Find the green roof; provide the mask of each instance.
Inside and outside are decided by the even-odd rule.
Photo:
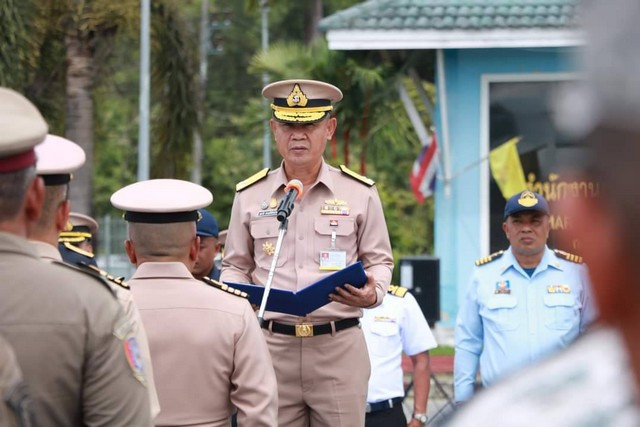
[[[320,27],[323,31],[334,30],[451,30],[472,31],[476,30],[555,29],[553,30],[576,28],[577,8],[576,0],[370,0],[334,14],[321,20]]]

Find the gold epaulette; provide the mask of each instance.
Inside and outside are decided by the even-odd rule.
[[[499,258],[504,254],[504,250],[500,250],[500,251],[493,253],[488,256],[479,259],[475,261],[475,266],[480,266],[491,262]]]
[[[265,168],[248,178],[240,182],[236,186],[236,192],[239,192],[249,187],[267,176],[270,169],[269,168]]]
[[[91,252],[85,251],[72,244],[67,241],[64,241],[63,244],[67,249],[80,254],[86,257],[90,258],[94,258],[95,255]]]
[[[79,262],[78,265],[80,268],[91,273],[96,274],[100,276],[108,281],[117,285],[125,289],[130,290],[129,284],[125,282],[122,277],[115,277],[109,274],[105,271],[101,269],[96,266],[83,262]]]
[[[249,298],[247,293],[229,286],[223,283],[210,278],[205,276],[201,280],[208,285],[226,292],[243,298]]]
[[[583,258],[580,256],[563,251],[562,250],[554,249],[554,252],[558,257],[574,263],[581,264],[583,263]]]
[[[370,187],[374,185],[375,183],[374,181],[351,170],[344,165],[340,165],[340,168],[343,173]]]
[[[408,291],[408,289],[407,288],[395,285],[390,285],[387,292],[395,296],[402,298],[404,298],[404,297]]]

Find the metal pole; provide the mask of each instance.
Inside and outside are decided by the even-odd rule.
[[[138,156],[138,181],[149,180],[149,115],[150,93],[150,4],[151,0],[141,0],[141,29],[140,36],[141,40],[140,47],[140,74],[139,129]]]
[[[196,130],[194,136],[193,153],[193,167],[191,177],[192,183],[201,184],[202,176],[203,144],[201,130],[203,129],[204,113],[206,95],[208,64],[208,55],[209,39],[210,35],[208,18],[209,8],[209,4],[208,0],[202,0],[201,6],[200,27],[199,54],[199,88],[198,111],[198,122],[199,126]]]
[[[262,51],[267,52],[269,45],[268,20],[268,15],[269,9],[268,4],[268,0],[261,0],[261,31]],[[270,149],[271,141],[271,135],[269,122],[266,118],[263,122],[263,167],[267,168],[271,168],[271,153]],[[262,79],[263,87],[269,83],[269,77],[268,73],[264,72],[262,74]],[[263,97],[263,109],[268,111],[269,107],[268,101]]]

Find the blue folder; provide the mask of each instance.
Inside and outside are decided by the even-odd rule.
[[[329,303],[329,294],[334,293],[336,287],[348,284],[361,289],[365,284],[367,279],[362,263],[358,261],[350,266],[324,277],[307,287],[296,292],[288,290],[278,289],[272,285],[267,301],[266,310],[300,316],[304,316]],[[250,303],[260,306],[264,292],[264,286],[226,282],[228,286],[247,292]]]

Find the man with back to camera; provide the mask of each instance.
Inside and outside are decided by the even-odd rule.
[[[0,88],[0,175],[0,270],[3,274],[0,280],[0,333],[13,348],[33,400],[33,410],[36,424],[50,426],[86,425],[91,426],[151,426],[149,403],[143,366],[136,352],[137,343],[127,319],[107,285],[94,277],[82,274],[61,263],[45,263],[39,259],[25,238],[40,217],[44,201],[44,186],[42,178],[36,176],[34,147],[43,141],[47,133],[47,125],[37,109],[23,96],[9,89]]]
[[[526,190],[511,197],[505,205],[503,229],[510,244],[508,249],[477,261],[465,298],[459,310],[455,334],[454,378],[455,400],[462,403],[473,396],[476,376],[480,367],[483,385],[488,386],[504,376],[570,344],[596,318],[591,298],[587,270],[580,257],[562,251],[549,249],[546,244],[550,232],[549,208],[545,199],[537,193]]]
[[[197,184],[174,179],[156,179],[131,184],[115,192],[110,199],[114,207],[124,210],[128,228],[128,238],[125,242],[125,249],[129,259],[137,268],[129,283],[147,331],[161,411],[156,421],[157,426],[187,426],[228,427],[232,412],[237,408],[238,426],[272,427],[277,425],[277,396],[276,381],[268,350],[250,304],[239,292],[220,284],[203,282],[194,278],[191,273],[199,248],[199,238],[196,234],[197,209],[206,207],[212,200],[211,192]]]
[[[272,172],[265,169],[237,185],[225,248],[221,278],[225,281],[265,285],[275,251],[279,225],[276,217],[276,207],[284,195],[287,183],[296,178],[303,184],[302,194],[291,214],[274,275],[273,287],[297,291],[359,260],[364,264],[368,280],[362,289],[347,284],[329,296],[332,302],[303,317],[266,311],[263,326],[276,371],[279,398],[278,425],[294,427],[347,426],[363,425],[370,365],[362,330],[358,327],[363,308],[380,305],[390,283],[393,261],[382,205],[373,181],[354,173],[345,167],[335,168],[325,163],[323,153],[337,126],[336,118],[331,116],[334,103],[342,99],[342,92],[332,84],[310,80],[287,80],[269,84],[263,90],[263,96],[274,101],[271,105],[273,115],[270,124],[278,150],[283,159],[281,166]]]
[[[69,222],[70,202],[68,197],[73,173],[85,163],[85,152],[78,144],[65,138],[49,134],[42,143],[35,147],[37,159],[36,174],[44,180],[45,198],[42,215],[28,233],[29,241],[41,258],[51,262],[65,262],[83,271],[104,280],[111,289],[124,310],[137,341],[137,350],[144,368],[145,383],[149,394],[150,401],[151,419],[155,418],[160,410],[153,377],[153,372],[146,334],[138,310],[128,286],[123,280],[115,278],[96,267],[93,257],[71,250],[74,255],[71,259],[63,260],[64,253],[60,252],[58,242],[61,231],[67,228]],[[86,222],[86,217],[80,220]]]

